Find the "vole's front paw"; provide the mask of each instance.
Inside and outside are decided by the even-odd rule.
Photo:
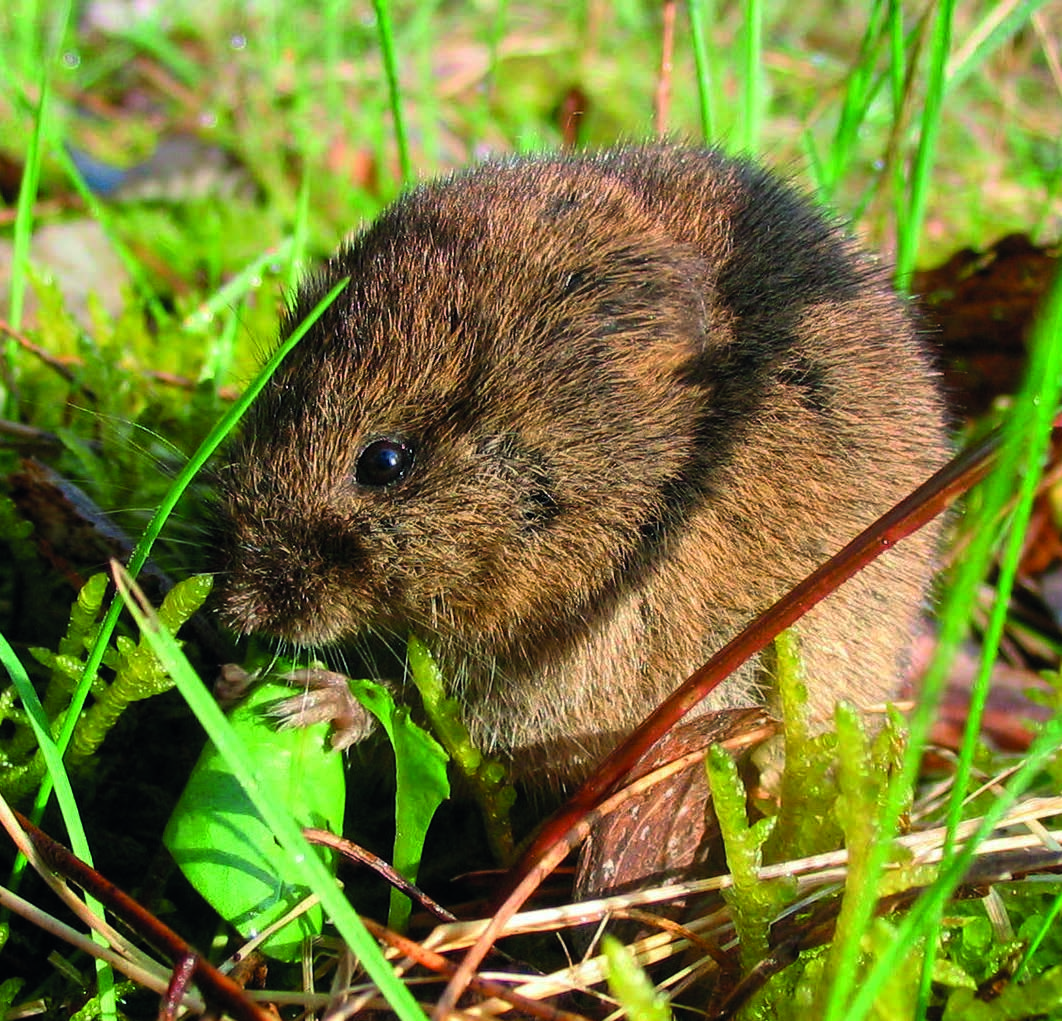
[[[277,703],[270,712],[283,728],[302,727],[326,721],[332,724],[331,744],[334,749],[343,750],[367,737],[375,726],[375,719],[352,695],[347,676],[322,668],[304,668],[281,675],[281,679],[293,686],[302,687],[300,693]]]
[[[282,729],[304,727],[323,722],[330,722],[333,728],[331,742],[333,748],[343,750],[365,738],[374,728],[375,720],[353,696],[346,676],[323,668],[306,668],[288,672],[279,678],[293,687],[301,687],[300,693],[274,703],[268,713]],[[259,673],[250,673],[237,664],[226,664],[214,684],[214,695],[223,708],[229,708],[242,699],[252,685],[261,679]]]

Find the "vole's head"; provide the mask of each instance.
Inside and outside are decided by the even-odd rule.
[[[225,533],[223,615],[240,632],[262,631],[308,645],[336,640],[371,625],[454,636],[498,649],[579,618],[584,605],[609,589],[668,514],[702,427],[705,383],[691,369],[705,341],[707,269],[694,252],[669,240],[624,188],[584,167],[539,163],[494,166],[416,190],[396,204],[334,260],[325,276],[306,287],[290,320],[293,327],[334,280],[350,275],[348,287],[286,360],[256,403],[222,474]]]

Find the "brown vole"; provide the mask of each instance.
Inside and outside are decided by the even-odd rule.
[[[372,631],[397,638],[411,629],[428,644],[464,705],[474,738],[525,778],[574,780],[736,631],[939,467],[944,458],[942,412],[924,351],[882,268],[809,202],[759,167],[712,151],[659,144],[579,155],[518,158],[485,164],[408,192],[331,261],[325,273],[305,286],[290,321],[297,323],[335,280],[350,275],[345,291],[281,367],[255,405],[223,476],[224,616],[234,627],[316,647]],[[883,557],[799,622],[813,707],[825,716],[837,697],[874,702],[894,693],[930,575],[935,534],[930,528]],[[714,694],[712,708],[760,703],[770,696],[762,665],[753,663]]]

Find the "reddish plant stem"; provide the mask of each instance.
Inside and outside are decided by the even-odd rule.
[[[662,7],[661,58],[660,70],[655,92],[655,132],[658,137],[663,137],[667,131],[669,122],[676,12],[676,0],[664,0]]]

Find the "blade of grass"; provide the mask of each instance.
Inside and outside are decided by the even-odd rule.
[[[109,212],[88,186],[66,148],[60,129],[52,123],[47,102],[50,87],[48,78],[42,78],[39,103],[33,104],[17,84],[13,90],[16,105],[20,106],[33,118],[34,128],[26,161],[16,222],[15,249],[13,260],[11,293],[12,297],[11,321],[17,330],[20,321],[25,287],[25,279],[19,279],[16,290],[16,274],[24,275],[28,257],[29,238],[32,231],[32,204],[35,200],[45,145],[62,168],[92,217],[103,229],[111,246],[119,257],[156,321],[165,321],[168,316],[140,263],[119,237]],[[22,211],[25,200],[27,212]],[[26,233],[20,240],[20,231]],[[16,320],[16,294],[18,303]],[[23,200],[23,191],[28,197]]]
[[[50,724],[33,686],[22,664],[4,636],[0,634],[0,660],[12,681],[38,742],[38,746],[46,764],[47,773],[55,787],[56,797],[71,846],[76,854],[87,864],[92,865],[91,851],[78,806],[63,762],[61,749],[52,737]],[[101,1014],[106,1019],[116,1019],[118,1015],[114,975],[111,964],[97,957],[95,961],[98,996]],[[20,853],[11,867],[9,889],[17,892],[26,864],[25,859]],[[102,917],[105,910],[96,898],[86,893],[85,902],[89,909]],[[91,938],[98,946],[107,947],[107,941],[101,933],[92,931]]]
[[[509,0],[501,0],[494,5],[492,14],[486,18],[482,37],[487,53],[487,63],[482,85],[478,92],[478,101],[469,106],[466,139],[466,157],[472,159],[495,120],[494,107],[497,94],[502,42],[508,28]]]
[[[867,26],[860,42],[859,52],[850,74],[835,134],[829,149],[829,157],[825,167],[823,191],[827,200],[832,201],[839,183],[847,171],[852,152],[870,105],[880,85],[880,80],[875,71],[877,54],[882,44],[888,0],[875,0],[870,10]]]
[[[413,174],[402,110],[390,11],[389,0],[373,0],[373,7],[376,17],[380,51],[387,80],[390,105],[402,179],[405,184],[412,180]]]
[[[160,622],[131,577],[120,565],[115,564],[115,578],[124,604],[135,619],[140,630],[202,724],[207,734],[290,859],[288,864],[316,894],[329,917],[389,1004],[403,1021],[423,1021],[424,1015],[411,994],[395,973],[319,856],[302,835],[301,829],[289,813],[281,808],[271,791],[260,785],[250,756],[222,712],[217,702],[189,663],[176,640]]]
[[[717,121],[713,84],[715,61],[714,49],[710,49],[704,23],[714,23],[714,0],[688,0],[687,8],[696,72],[696,81],[702,140],[709,145],[717,138]]]
[[[0,660],[12,682],[38,742],[39,749],[54,783],[58,803],[72,848],[86,863],[91,864],[91,853],[71,784],[58,747],[51,734],[50,723],[23,665],[4,636],[0,633]],[[18,872],[13,871],[12,875],[17,876]]]
[[[416,97],[413,109],[416,118],[418,145],[423,165],[422,172],[432,173],[437,172],[441,165],[442,150],[441,146],[439,104],[436,86],[436,47],[433,33],[437,32],[436,21],[439,5],[438,0],[420,0],[415,9],[416,13],[406,19],[405,27],[408,34],[408,48],[415,55],[412,62],[416,68]],[[404,178],[408,181],[410,176],[404,171]]]
[[[950,49],[955,0],[941,0],[933,26],[923,112],[920,123],[919,142],[910,173],[907,194],[900,198],[907,212],[903,228],[897,236],[896,278],[899,288],[907,290],[914,265],[924,219],[928,188],[940,127],[945,86],[945,70]]]
[[[742,104],[743,111],[738,139],[741,151],[751,154],[758,150],[761,137],[765,110],[765,92],[763,50],[763,0],[745,0],[744,34],[742,49],[742,71],[743,75]]]
[[[115,32],[116,38],[123,39],[133,47],[135,51],[141,51],[154,59],[185,86],[194,87],[201,81],[203,70],[201,64],[185,55],[185,51],[169,39],[166,26],[157,18],[142,19],[132,18],[122,27]]]
[[[888,75],[892,125],[886,170],[889,187],[893,196],[901,196],[904,192],[904,162],[900,155],[901,148],[900,139],[906,116],[907,94],[907,51],[903,7],[899,0],[890,0],[888,32],[889,42],[889,62]],[[907,214],[906,203],[898,199],[894,201],[895,236],[899,237],[906,232]]]
[[[27,283],[27,271],[29,264],[29,252],[34,220],[34,209],[39,185],[46,120],[50,113],[50,77],[42,70],[39,98],[33,113],[33,128],[26,154],[19,192],[14,230],[12,263],[9,290],[9,307],[8,318],[15,332],[21,329]],[[14,343],[9,339],[5,346],[9,369],[13,369]],[[17,418],[17,412],[9,408],[5,413],[6,417]]]
[[[344,49],[344,16],[349,6],[344,0],[326,0],[321,9],[323,24],[324,96],[325,106],[335,123],[343,123],[345,119],[345,106],[343,91],[341,87],[342,75],[342,64],[346,55]]]
[[[831,190],[826,180],[825,168],[813,135],[810,130],[805,130],[801,137],[801,145],[805,158],[808,173],[813,183],[813,189],[815,194],[827,201]],[[853,216],[853,220],[858,219],[857,215]]]
[[[170,317],[140,262],[120,238],[109,211],[88,186],[83,176],[76,166],[65,146],[64,140],[56,133],[49,138],[52,155],[61,166],[94,220],[101,226],[110,244],[120,259],[151,314],[158,322],[164,322]]]
[[[21,9],[11,13],[11,20],[13,27],[13,48],[15,59],[13,63],[23,75],[29,74],[31,68],[39,67],[40,55],[44,48],[41,39],[41,30],[44,22],[41,16],[42,3],[38,4],[32,0],[22,0]]]
[[[953,53],[947,63],[945,74],[945,89],[949,92],[963,83],[969,75],[979,70],[984,64],[1004,43],[1010,39],[1046,4],[1048,0],[1007,0],[990,6],[979,24],[968,33],[962,46]]]
[[[888,7],[889,68],[888,73],[893,123],[902,121],[906,87],[906,41],[902,3],[890,0]]]
[[[1039,773],[1062,745],[1062,717],[1055,716],[1030,746],[1020,767],[984,816],[977,830],[943,868],[938,878],[924,893],[897,926],[891,945],[877,960],[870,971],[859,983],[856,994],[843,1016],[846,1021],[859,1021],[871,1015],[877,993],[902,958],[933,924],[934,917],[939,916],[962,881],[975,856],[978,845],[988,838],[1017,800],[1037,779]]]
[[[295,236],[283,240],[275,247],[264,252],[236,274],[185,318],[181,324],[182,329],[191,332],[199,332],[207,329],[216,316],[234,307],[256,287],[266,269],[271,265],[288,261],[289,267],[294,265]]]
[[[960,824],[978,747],[991,677],[1007,618],[1012,593],[1024,547],[1025,537],[1046,455],[1051,424],[1048,413],[1046,424],[1042,419],[1028,424],[1031,430],[1027,469],[1018,475],[1018,493],[1015,507],[1007,527],[989,620],[982,639],[979,666],[970,691],[962,743],[955,766],[951,796],[947,814],[947,828],[943,852],[945,866],[956,856],[955,835]],[[926,951],[922,963],[916,1017],[923,1018],[928,1008],[945,901],[940,898],[937,911],[927,912],[921,933]],[[1046,340],[1055,353],[1054,377],[1049,376],[1039,384],[1050,391],[1051,382],[1062,370],[1062,333],[1058,333],[1055,341],[1041,336],[1040,343]],[[1044,392],[1042,408],[1052,409],[1057,405],[1059,397],[1057,382],[1054,396]],[[1026,434],[1026,428],[1015,425],[1011,433]]]
[[[308,171],[303,173],[298,194],[286,282],[288,292],[294,294],[297,290],[303,265],[305,264],[309,233],[310,189],[310,176]]]
[[[498,71],[502,40],[507,30],[509,5],[508,0],[500,0],[495,5],[493,16],[489,20],[486,42],[488,59],[485,79],[487,88],[482,92],[486,108],[485,120],[489,120],[490,103],[493,96],[493,90]]]
[[[68,0],[61,7],[50,44],[40,58],[39,98],[33,110],[33,131],[24,166],[17,207],[10,293],[10,320],[16,330],[20,328],[23,315],[30,240],[32,235],[33,211],[38,191],[45,140],[50,139],[50,85],[58,54],[65,41],[73,14],[74,2]],[[60,808],[72,845],[91,862],[89,845],[61,758],[65,743],[53,742],[46,718],[28,678],[7,642],[0,635],[0,655],[26,710],[47,766],[45,786],[55,785]],[[97,958],[95,964],[99,1011],[103,1019],[117,1019],[118,1011],[113,970],[107,962]],[[7,393],[1,403],[7,416],[18,418]],[[71,706],[67,718],[72,730],[78,713]],[[13,349],[8,342],[7,359],[12,368]],[[93,932],[93,939],[101,943],[102,937]],[[22,102],[25,107],[31,106],[23,95]],[[17,860],[12,875],[18,877]],[[101,907],[93,902],[94,909],[102,912]]]
[[[992,672],[1005,626],[1011,597],[1024,550],[1026,534],[1043,469],[1047,461],[1052,412],[1062,398],[1062,274],[1060,273],[1033,340],[1034,354],[1029,373],[1032,395],[1027,415],[1017,422],[1011,430],[1016,439],[1028,443],[1027,469],[1018,474],[1018,493],[999,567],[990,619],[983,638],[979,667],[971,690],[962,744],[955,770],[944,851],[944,863],[956,857],[955,834],[961,821],[965,798],[973,771]],[[925,926],[927,952],[923,967],[919,1002],[920,1016],[924,1016],[928,1005],[933,966],[944,904],[942,899]]]
[[[221,330],[206,340],[200,371],[197,376],[197,382],[202,383],[209,381],[216,394],[223,387],[229,375],[235,354],[236,340],[246,305],[242,301],[233,307],[226,317]]]
[[[965,799],[973,772],[992,673],[1007,620],[1010,601],[1023,553],[1026,534],[1048,449],[1052,412],[1062,396],[1059,380],[1062,375],[1062,278],[1060,274],[1056,289],[1055,306],[1048,306],[1033,341],[1038,358],[1030,367],[1030,379],[1035,387],[1034,402],[1029,409],[1031,420],[1021,420],[1010,431],[1029,443],[1027,469],[1018,475],[1018,492],[1002,552],[989,621],[983,636],[978,670],[971,687],[962,743],[956,765],[947,817],[947,832],[943,851],[945,863],[955,855],[955,834],[962,820]],[[923,966],[919,1001],[920,1017],[924,1015],[928,1004],[935,952],[939,942],[940,916],[936,915],[926,937],[927,951]]]
[[[23,94],[21,104],[32,117],[34,124],[24,162],[17,203],[9,294],[9,321],[15,331],[21,330],[27,280],[26,273],[29,262],[29,251],[45,141],[51,113],[51,83],[59,52],[66,38],[74,7],[73,0],[69,0],[60,7],[51,40],[47,40],[34,29],[44,22],[33,20],[25,25],[26,33],[21,39],[21,56],[28,59],[32,49],[36,58],[32,61],[26,59],[23,68],[27,70],[35,64],[39,66],[37,103],[33,104]],[[5,346],[9,368],[13,368],[14,344],[9,340]],[[5,411],[6,417],[17,417],[10,408]],[[16,84],[15,95],[22,93]]]
[[[1027,972],[1032,958],[1045,939],[1052,930],[1062,910],[1062,894],[1058,894],[1046,913],[1039,928],[1033,936],[1029,939],[1021,960],[1014,974],[1015,983],[1021,981]]]

